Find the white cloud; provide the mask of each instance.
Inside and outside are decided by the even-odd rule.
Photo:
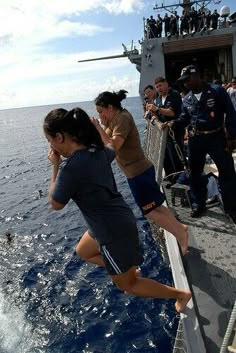
[[[0,23],[1,27],[0,36],[0,50],[18,50],[22,49],[23,53],[30,49],[38,50],[38,46],[51,40],[69,37],[90,36],[100,32],[110,32],[114,29],[96,25],[93,23],[86,23],[82,21],[65,19],[65,13],[58,14],[51,13],[45,8],[43,13],[40,12],[43,10],[37,11],[37,8],[33,8],[31,12],[17,9],[7,9],[7,13],[3,14],[0,6]]]
[[[18,41],[24,44],[38,44],[52,39],[65,37],[69,35],[92,35],[97,32],[106,31],[112,31],[112,29],[95,25],[94,23],[85,23],[82,16],[80,16],[80,21],[76,16],[83,15],[86,12],[93,12],[96,10],[105,10],[111,13],[117,14],[124,13],[131,13],[139,10],[144,6],[142,0],[86,0],[71,0],[67,1],[49,0],[12,0],[10,1],[0,0],[0,39],[2,38],[0,47],[7,44],[17,46]]]
[[[118,14],[123,13],[129,14],[135,11],[137,11],[141,10],[144,6],[144,1],[136,0],[120,0],[122,1],[116,0],[112,0],[114,1],[106,1],[102,2],[105,9],[112,13]]]
[[[0,67],[1,75],[0,98],[0,109],[5,107],[40,104],[45,104],[58,101],[66,101],[71,95],[66,93],[65,89],[61,90],[62,84],[69,89],[73,87],[73,76],[80,77],[85,88],[86,84],[86,77],[97,77],[97,73],[107,69],[107,62],[102,62],[83,64],[78,64],[77,61],[82,58],[112,55],[116,52],[121,53],[122,49],[112,48],[105,52],[78,52],[75,47],[74,53],[66,54],[55,54],[53,48],[55,40],[60,39],[83,38],[103,32],[111,32],[115,29],[108,26],[96,25],[95,18],[101,12],[107,12],[109,16],[123,13],[128,14],[139,11],[144,5],[144,1],[138,0],[71,0],[67,1],[49,0],[0,0]],[[113,70],[115,79],[101,79],[102,85],[111,83],[115,85],[119,70],[122,68],[122,78],[126,81],[129,74],[125,75],[131,65],[126,58],[119,60],[109,61],[109,73]],[[94,13],[94,22],[86,22],[86,12]],[[131,91],[136,91],[132,86]],[[55,96],[53,92],[59,92]],[[117,82],[121,81],[120,77]]]
[[[93,71],[89,80],[86,73],[84,76],[79,74],[68,80],[60,80],[56,82],[51,81],[46,84],[42,83],[39,83],[35,86],[31,88],[31,94],[29,94],[29,89],[24,85],[19,91],[15,91],[13,86],[11,90],[5,91],[4,96],[0,90],[0,105],[3,109],[9,107],[9,106],[14,107],[38,105],[55,104],[93,100],[99,92],[106,90],[117,91],[121,89],[125,89],[129,92],[129,96],[134,96],[138,95],[138,86],[139,76],[135,69],[128,73],[120,75],[118,70],[112,75],[104,74],[103,81],[98,81],[93,78]],[[104,72],[106,72],[104,66],[103,68]]]
[[[94,98],[98,91],[105,90],[117,90],[124,88],[129,92],[131,96],[137,95],[139,75],[134,66],[129,62],[128,58],[121,58],[113,60],[88,62],[89,63],[78,63],[78,60],[86,58],[110,56],[120,52],[118,48],[112,48],[108,51],[76,53],[58,56],[55,54],[45,54],[44,57],[36,56],[29,56],[23,61],[19,61],[13,66],[6,67],[1,74],[0,99],[0,109],[12,107],[39,105],[89,100]]]
[[[65,55],[49,54],[45,53],[42,57],[39,54],[26,57],[22,60],[15,61],[14,66],[5,67],[1,74],[1,83],[5,82],[5,86],[10,86],[14,83],[24,82],[25,84],[30,80],[39,80],[47,77],[51,79],[56,78],[61,76],[76,75],[86,72],[100,72],[109,68],[109,70],[131,65],[127,58],[107,61],[98,61],[86,63],[78,63],[78,60],[87,58],[104,57],[112,55],[116,52],[120,54],[119,49],[115,48],[109,48],[111,50],[95,52],[92,51],[80,53],[64,54]],[[108,62],[109,66],[107,67]]]
[[[63,17],[68,19],[72,19],[72,17],[82,15],[86,12],[93,12],[96,10],[105,10],[111,13],[117,14],[124,13],[131,13],[139,10],[143,8],[144,2],[140,0],[86,0],[71,0],[67,1],[49,0],[9,0],[11,1],[0,0],[0,35],[3,36],[12,34],[17,37],[20,36],[41,33],[46,34],[50,37],[51,33],[50,30],[56,31],[55,30],[54,26],[62,26],[66,32],[68,31],[74,30],[81,25],[83,26],[83,21],[79,21],[78,27],[76,22],[72,23],[68,21],[63,21]],[[86,28],[90,27],[93,28],[92,24],[86,24]]]

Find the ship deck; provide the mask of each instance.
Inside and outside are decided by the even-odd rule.
[[[184,336],[187,348],[187,352],[196,352],[219,353],[227,327],[236,296],[236,273],[235,269],[236,263],[236,226],[230,218],[224,214],[220,206],[211,207],[207,211],[205,215],[200,218],[195,219],[190,217],[190,208],[182,206],[178,197],[176,200],[176,206],[172,206],[171,191],[165,187],[165,183],[163,183],[163,188],[166,194],[168,206],[172,209],[180,221],[188,225],[190,229],[189,252],[181,259],[176,250],[177,244],[173,236],[166,235],[168,253],[169,255],[174,279],[176,287],[183,288],[186,278],[189,286],[192,290],[193,296],[194,310],[191,302],[185,313],[181,316],[184,324]]]

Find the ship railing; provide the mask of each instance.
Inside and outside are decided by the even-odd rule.
[[[152,121],[154,122],[148,122],[148,126],[145,138],[144,147],[145,152],[148,158],[153,164],[155,168],[156,173],[156,177],[158,184],[160,184],[162,180],[163,176],[162,174],[166,145],[167,129],[163,130],[161,127],[162,124],[156,120]]]
[[[188,314],[180,313],[180,319],[174,346],[173,349],[173,353],[206,353],[205,347],[201,333],[199,324],[195,309],[193,304],[193,300],[191,299],[188,304],[186,310]],[[183,265],[176,238],[172,236],[166,231],[159,228],[152,222],[150,222],[153,236],[157,242],[162,254],[164,261],[171,266],[172,274],[174,282],[176,288],[189,289],[189,285],[187,279]],[[148,122],[148,125],[144,143],[144,147],[145,153],[149,160],[151,160],[156,170],[156,180],[160,185],[163,178],[163,167],[166,145],[167,129],[163,130],[162,128],[162,124],[155,120],[152,122]]]
[[[236,301],[235,301],[231,315],[228,325],[223,341],[221,348],[220,353],[224,353],[228,352],[235,353],[236,351]]]
[[[172,36],[176,37],[175,36],[175,35],[171,35],[171,33],[167,34],[167,36],[165,36],[164,27],[164,25],[160,37],[158,37],[151,27],[148,26],[146,22],[147,20],[144,16],[143,18],[143,37],[141,41],[139,41],[140,43],[144,41],[145,40],[157,38],[169,38]],[[228,28],[232,26],[235,26],[236,20],[232,20],[224,18],[220,18],[222,19],[219,19],[217,25],[217,29],[223,29]],[[177,30],[176,35],[178,34],[180,34],[180,19],[178,24],[177,22]],[[197,33],[201,33],[201,29],[200,27],[195,30],[196,32]],[[212,30],[212,25],[210,22],[210,26],[206,29],[211,30]],[[206,25],[203,27],[206,28]],[[190,30],[189,33],[190,35]]]

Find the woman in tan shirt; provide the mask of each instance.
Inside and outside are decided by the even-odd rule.
[[[106,91],[98,95],[95,100],[96,108],[102,123],[104,130],[100,125],[98,120],[94,118],[92,120],[100,134],[105,145],[111,145],[114,149],[116,153],[116,159],[120,167],[126,176],[132,193],[137,204],[146,218],[150,219],[163,228],[175,236],[180,246],[183,256],[188,250],[188,230],[187,226],[179,222],[174,216],[170,210],[163,205],[165,198],[158,185],[155,178],[155,169],[151,162],[146,158],[142,149],[138,131],[132,116],[127,110],[122,108],[121,101],[126,98],[126,91],[122,90],[117,93]]]

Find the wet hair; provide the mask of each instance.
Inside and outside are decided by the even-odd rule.
[[[69,135],[72,140],[80,144],[82,144],[88,147],[92,145],[96,145],[97,147],[104,148],[104,144],[101,138],[99,133],[96,128],[92,123],[89,117],[85,111],[78,107],[68,111],[64,109],[55,109],[48,113],[44,120],[43,128],[46,133],[51,136],[55,137],[57,133],[65,133]]]
[[[121,101],[125,99],[127,95],[126,95],[128,92],[124,90],[120,90],[119,92],[112,92],[106,91],[101,93],[96,97],[94,101],[96,106],[99,106],[107,108],[110,105],[120,110],[122,110]]]

